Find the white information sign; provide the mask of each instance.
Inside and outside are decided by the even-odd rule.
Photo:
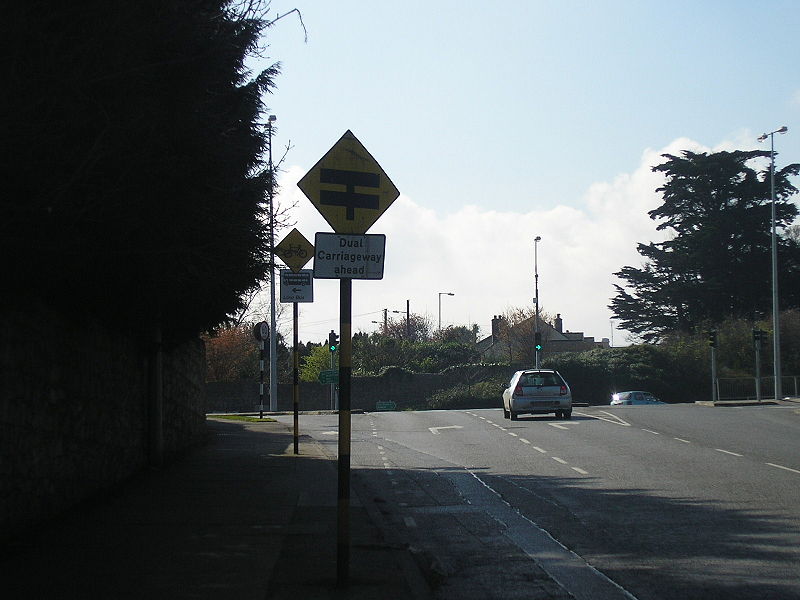
[[[360,235],[331,233],[316,233],[315,238],[314,265],[314,277],[321,279],[383,279],[386,235],[382,234],[364,234]]]
[[[297,272],[287,269],[280,269],[280,302],[285,303],[308,303],[313,302],[313,271],[310,269],[302,269]]]

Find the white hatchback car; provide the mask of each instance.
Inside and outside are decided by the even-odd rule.
[[[504,417],[515,421],[520,414],[544,414],[553,413],[559,418],[570,419],[572,412],[572,398],[569,386],[560,374],[556,370],[540,369],[533,369],[515,372],[508,386],[503,393],[503,405]]]

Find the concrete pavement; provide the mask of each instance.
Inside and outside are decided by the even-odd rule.
[[[351,563],[349,587],[340,590],[336,585],[336,465],[311,438],[301,437],[299,455],[294,455],[291,431],[281,423],[242,423],[209,418],[209,441],[160,470],[149,470],[124,485],[18,537],[1,550],[2,597],[9,599],[76,598],[139,599],[265,599],[269,600],[362,599],[425,599],[431,595],[405,546],[385,540],[375,510],[362,505],[355,493],[351,499]]]

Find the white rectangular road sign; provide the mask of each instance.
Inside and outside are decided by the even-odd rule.
[[[364,234],[360,235],[329,233],[319,233],[315,234],[314,277],[321,279],[383,279],[386,235],[382,234]]]
[[[280,302],[285,303],[306,303],[313,302],[313,271],[310,269],[302,269],[295,273],[289,269],[280,269]]]

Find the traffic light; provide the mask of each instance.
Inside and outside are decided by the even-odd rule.
[[[332,330],[330,331],[328,340],[329,350],[331,353],[336,352],[339,348],[339,338],[337,334]]]
[[[541,341],[542,343],[542,336],[541,332],[535,332],[535,350],[537,351],[541,351],[543,347]]]
[[[717,344],[717,331],[715,330],[709,330],[708,333],[708,345],[713,348],[715,348]]]

